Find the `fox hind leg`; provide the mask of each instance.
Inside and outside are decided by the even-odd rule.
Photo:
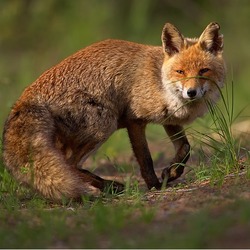
[[[124,189],[124,185],[120,183],[115,181],[109,180],[104,179],[96,175],[85,169],[78,169],[81,173],[82,177],[87,181],[93,186],[97,188],[101,191],[104,192],[115,193],[119,193],[123,191]]]
[[[56,142],[57,147],[61,152],[64,156],[66,162],[72,169],[77,170],[74,172],[76,172],[84,183],[87,183],[103,192],[107,192],[116,193],[122,192],[124,188],[124,185],[115,181],[107,180],[104,179],[98,176],[83,168],[84,163],[88,157],[96,151],[103,143],[104,142],[100,142],[96,143],[90,140],[83,145],[74,147],[76,145],[70,146],[62,143],[58,137],[57,139],[57,144]]]

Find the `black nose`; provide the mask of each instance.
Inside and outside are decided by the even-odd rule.
[[[197,93],[196,89],[193,89],[191,88],[187,90],[187,94],[190,98],[194,98],[195,97]]]

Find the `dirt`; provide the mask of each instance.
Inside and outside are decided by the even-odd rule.
[[[130,155],[127,159],[130,164],[126,164],[126,170],[122,173],[116,170],[115,165],[119,165],[119,159],[115,160],[116,164],[109,161],[102,160],[98,168],[95,169],[95,173],[105,178],[119,181],[124,183],[129,178],[138,182],[139,188],[144,194],[145,205],[151,207],[157,207],[157,211],[154,219],[152,223],[152,228],[156,227],[159,231],[160,224],[164,221],[181,228],[187,223],[187,218],[202,211],[206,211],[210,214],[215,228],[216,226],[216,218],[222,218],[228,214],[230,215],[230,226],[219,233],[219,237],[210,240],[208,235],[207,243],[203,247],[216,248],[250,248],[250,221],[239,222],[241,217],[241,209],[237,214],[233,214],[234,208],[239,202],[244,201],[250,202],[250,187],[249,170],[243,168],[237,173],[233,173],[226,176],[222,184],[211,184],[209,180],[199,181],[190,181],[191,169],[188,165],[182,177],[170,184],[167,189],[160,191],[148,191],[144,182],[140,175],[139,168],[134,157]],[[164,154],[161,154],[155,162],[155,171],[159,177],[162,170],[170,159],[166,159]],[[196,156],[191,159],[192,165],[198,164]],[[153,150],[159,150],[159,145],[157,148]],[[250,216],[248,211],[248,219]]]

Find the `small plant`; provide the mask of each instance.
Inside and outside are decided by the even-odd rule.
[[[242,166],[240,159],[240,153],[247,150],[240,146],[240,142],[233,136],[232,129],[232,125],[234,121],[238,118],[239,114],[236,117],[234,114],[234,96],[233,81],[230,89],[226,84],[226,90],[224,95],[218,86],[222,98],[222,102],[218,104],[213,103],[206,99],[207,106],[212,122],[205,132],[201,132],[195,131],[194,137],[200,141],[202,145],[201,148],[200,153],[202,160],[196,174],[196,176],[202,180],[209,177],[211,183],[218,183],[222,184],[224,180],[225,176],[232,172],[236,174],[241,170]]]

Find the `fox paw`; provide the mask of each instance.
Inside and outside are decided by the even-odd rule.
[[[153,189],[160,190],[162,189],[162,183],[158,181],[157,182],[153,184],[149,184],[148,187],[149,190]]]
[[[180,177],[182,174],[184,170],[184,166],[183,165],[180,165],[176,166],[171,166],[164,169],[163,168],[162,174],[161,176],[163,181],[166,183],[168,183]]]
[[[104,187],[104,188],[103,192],[111,194],[118,194],[123,192],[125,188],[124,185],[118,182],[110,180],[105,180]]]

